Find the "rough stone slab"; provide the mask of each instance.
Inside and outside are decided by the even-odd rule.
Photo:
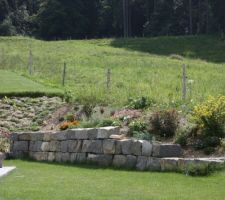
[[[116,142],[115,154],[120,155],[118,154],[122,154],[122,141],[119,140],[117,141]]]
[[[12,157],[17,159],[26,158],[29,156],[29,152],[27,151],[12,151],[11,154]]]
[[[178,165],[178,160],[180,159],[176,158],[162,158],[160,162],[161,164],[161,170],[164,171],[171,171],[175,172],[179,170]]]
[[[151,156],[152,154],[153,145],[148,141],[144,141],[143,139],[142,144],[142,156]]]
[[[113,155],[112,157],[112,155],[98,154],[88,154],[87,159],[87,163],[96,164],[102,166],[108,166],[112,164]]]
[[[15,141],[13,144],[13,151],[28,151],[28,141]]]
[[[47,161],[48,159],[48,153],[46,152],[30,152],[30,157],[34,159],[34,160],[41,161]]]
[[[60,131],[62,132],[58,132],[54,134],[51,134],[51,140],[56,141],[60,141],[67,140],[67,132],[65,131]]]
[[[142,142],[138,140],[133,140],[135,141],[132,141],[130,149],[131,151],[131,155],[133,155],[140,156],[142,153]]]
[[[82,149],[82,140],[69,140],[68,143],[68,152],[73,153],[80,153]]]
[[[1,178],[5,176],[6,176],[16,169],[16,167],[2,167],[4,168],[0,168],[0,178]]]
[[[119,127],[101,127],[103,128],[99,128],[98,131],[97,135],[97,139],[109,139],[111,135],[117,135],[121,132],[118,131],[120,130]]]
[[[41,141],[32,141],[30,142],[29,151],[35,152],[39,152],[42,151],[41,146],[42,148],[42,143],[44,142]]]
[[[132,155],[128,155],[127,158],[126,162],[125,167],[128,168],[132,169],[136,167],[137,161],[137,157]]]
[[[61,152],[64,153],[68,152],[68,141],[62,141],[61,144]]]
[[[31,133],[20,133],[22,134],[18,134],[18,140],[21,141],[30,141],[31,139]]]
[[[48,142],[50,142],[52,137],[54,137],[52,135],[56,134],[53,132],[46,132],[45,134],[44,132],[43,141]]]
[[[115,140],[111,140],[107,139],[108,140],[103,140],[103,153],[106,154],[115,154],[116,147],[115,142],[116,144]]]
[[[102,154],[103,152],[103,142],[100,140],[85,140],[83,141],[82,152],[85,153],[93,153]]]
[[[119,141],[121,142],[122,154],[127,155],[131,155],[132,153],[131,152],[132,142],[134,142],[130,139],[127,139]]]
[[[70,162],[73,163],[86,163],[87,159],[86,153],[71,153],[70,158]]]
[[[70,154],[68,153],[62,153],[61,158],[61,162],[65,162],[63,163],[67,162],[70,162]]]
[[[127,156],[123,155],[115,155],[113,161],[113,166],[121,168],[119,167],[125,167],[126,165],[127,160]]]
[[[161,171],[161,160],[160,158],[148,157],[146,167],[147,170],[152,171]]]
[[[48,152],[50,149],[50,143],[48,142],[42,142],[41,147],[41,151],[46,152]]]
[[[170,157],[168,158],[173,157],[181,157],[182,155],[182,149],[180,145],[176,144],[153,144],[153,157],[163,158]]]
[[[43,141],[44,135],[44,133],[37,132],[33,132],[32,134],[31,132],[31,141]]]
[[[57,141],[51,141],[49,144],[49,150],[52,152],[60,152],[61,148],[61,142]]]
[[[89,140],[93,140],[97,139],[98,131],[96,128],[88,128],[87,130],[86,128],[88,137]]]
[[[144,156],[138,156],[136,167],[137,169],[142,171],[147,169],[147,165],[148,157]]]
[[[75,129],[67,130],[67,139],[70,140],[87,140],[88,138],[88,129],[84,129],[80,128],[81,129]]]
[[[54,152],[49,152],[48,155],[48,161],[50,162],[54,162],[56,158],[56,156]]]

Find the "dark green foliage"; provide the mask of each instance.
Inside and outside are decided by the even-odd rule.
[[[131,98],[128,100],[128,104],[126,106],[127,108],[134,109],[144,109],[148,107],[154,103],[154,101],[153,100],[149,100],[149,99],[145,97],[141,97],[136,99]]]
[[[139,121],[132,121],[129,125],[129,127],[131,131],[132,132],[136,132],[134,131],[138,132],[141,132],[146,130],[147,126],[145,122]]]
[[[140,140],[146,140],[151,141],[153,137],[150,133],[146,132],[134,131],[133,133],[133,137]]]
[[[100,127],[115,126],[121,126],[121,125],[120,121],[113,119],[105,119],[101,121],[98,125]]]
[[[41,38],[51,40],[60,39],[81,38],[110,37],[119,37],[123,36],[123,0],[45,0],[47,1],[39,0],[0,0],[0,35],[13,35],[17,34],[24,35],[32,35]],[[194,34],[221,33],[225,33],[225,4],[224,0],[205,0],[197,1],[191,0],[191,8],[188,0],[162,0],[158,1],[154,0],[130,0],[128,7],[128,18],[129,36],[136,36],[177,35]]]

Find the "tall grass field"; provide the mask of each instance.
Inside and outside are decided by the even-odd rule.
[[[128,98],[133,98],[141,96],[146,96],[154,100],[160,104],[167,104],[173,102],[180,102],[182,95],[182,64],[187,66],[187,101],[197,102],[201,101],[210,95],[225,94],[225,41],[215,36],[188,36],[186,37],[160,37],[154,38],[114,39],[79,40],[57,41],[42,41],[34,39],[22,37],[0,37],[0,69],[14,71],[38,82],[65,90],[70,91],[75,99],[80,102],[88,100],[89,101],[120,106],[124,104]],[[62,86],[62,76],[64,63],[66,63],[65,86]],[[106,73],[109,68],[111,73]]]

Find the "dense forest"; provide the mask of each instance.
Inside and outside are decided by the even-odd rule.
[[[120,37],[124,35],[130,37],[154,36],[163,35],[178,35],[218,33],[223,35],[225,31],[225,0],[0,0],[0,35],[26,35],[48,40],[58,39],[81,38]]]

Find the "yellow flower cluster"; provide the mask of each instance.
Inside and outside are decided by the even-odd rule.
[[[194,107],[194,112],[193,110],[194,116],[194,117],[201,126],[204,127],[208,125],[206,124],[218,123],[216,124],[224,125],[225,123],[225,96],[221,95],[217,96],[218,97],[209,96],[207,100],[201,104],[198,105]]]

